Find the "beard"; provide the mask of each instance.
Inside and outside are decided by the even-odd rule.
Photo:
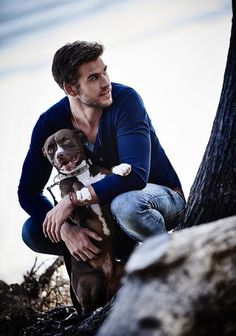
[[[90,99],[92,100],[88,100],[84,101],[80,100],[81,103],[89,107],[97,108],[101,108],[101,109],[109,107],[112,103],[113,102],[112,99],[106,102],[104,102],[104,103],[94,99],[95,100]]]
[[[105,108],[110,107],[113,102],[111,94],[110,96],[111,97],[104,100],[102,95],[101,95],[97,97],[92,97],[84,93],[81,93],[80,91],[80,93],[77,97],[80,103],[87,106],[87,107],[98,108],[102,109]]]

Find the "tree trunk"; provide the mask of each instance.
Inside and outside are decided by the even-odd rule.
[[[183,222],[176,230],[227,217],[236,214],[236,31],[235,14],[236,0],[232,1],[233,14],[231,36],[229,49],[221,96],[216,116],[214,122],[209,142],[207,146],[203,159],[192,187],[190,191],[185,218]]]

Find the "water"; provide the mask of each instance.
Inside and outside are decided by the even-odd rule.
[[[36,256],[44,260],[53,257],[34,254],[21,242],[21,225],[28,216],[19,206],[16,193],[23,160],[28,149],[32,127],[40,114],[62,97],[63,93],[54,82],[51,75],[51,61],[55,50],[65,43],[80,39],[101,41],[106,47],[104,57],[112,81],[121,82],[134,87],[142,96],[167,153],[179,174],[186,194],[187,194],[195,176],[207,143],[220,95],[228,48],[231,24],[231,14],[230,1],[220,0],[177,0],[146,0],[107,1],[47,0],[36,2],[29,0],[19,2],[15,0],[1,0],[0,5],[0,53],[1,131],[1,173],[2,179],[0,195],[1,215],[0,279],[10,282],[18,282],[22,280],[23,273],[32,267]]]

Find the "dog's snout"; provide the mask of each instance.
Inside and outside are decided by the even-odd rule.
[[[58,147],[56,151],[54,156],[55,160],[55,162],[59,165],[61,165],[65,159],[65,155],[64,150],[60,147]]]
[[[60,151],[56,153],[56,158],[58,159],[62,159],[63,157],[63,153],[64,152]]]
[[[62,149],[60,146],[57,146],[56,152],[55,153],[55,157],[58,159],[63,157],[64,153],[63,147]]]

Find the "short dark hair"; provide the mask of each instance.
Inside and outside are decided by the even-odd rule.
[[[72,43],[68,43],[57,50],[54,56],[52,66],[52,72],[54,79],[57,83],[63,90],[63,84],[67,83],[75,85],[78,78],[78,72],[79,66],[85,63],[96,60],[100,56],[101,56],[104,50],[104,46],[96,42],[76,41]]]

